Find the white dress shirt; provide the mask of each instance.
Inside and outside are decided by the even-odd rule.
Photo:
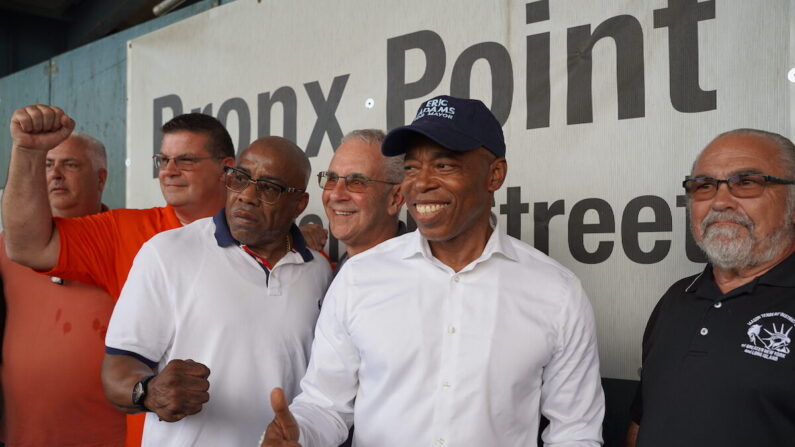
[[[593,312],[582,286],[571,272],[532,247],[495,229],[480,257],[457,273],[432,256],[427,240],[417,231],[385,242],[350,259],[329,288],[319,318],[308,371],[301,383],[302,392],[290,407],[300,426],[300,443],[305,447],[337,446],[346,438],[348,425],[355,422],[354,445],[359,447],[452,446],[528,446],[536,444],[540,412],[551,421],[542,436],[546,446],[600,446],[604,401],[600,378]]]

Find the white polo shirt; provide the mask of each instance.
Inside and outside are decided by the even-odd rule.
[[[211,371],[209,392],[210,398],[199,413],[174,423],[160,422],[154,413],[147,413],[143,438],[143,446],[231,446],[254,445],[273,414],[269,404],[269,393],[273,387],[283,386],[288,400],[298,393],[300,380],[306,369],[320,301],[331,279],[330,265],[319,253],[308,250],[296,226],[292,230],[295,250],[288,253],[269,272],[232,239],[222,210],[216,217],[202,219],[184,227],[158,234],[145,244],[137,255],[110,322],[106,338],[106,351],[115,354],[129,354],[147,360],[161,370],[171,359],[191,359],[207,366]]]
[[[300,426],[302,447],[338,445],[346,436],[348,426],[354,421],[354,444],[360,447],[447,446],[536,446],[540,412],[552,422],[542,435],[545,445],[600,446],[604,410],[593,311],[578,279],[568,270],[532,247],[495,229],[480,257],[457,273],[432,256],[428,243],[417,231],[385,242],[350,259],[336,277],[325,298],[318,322],[309,369],[301,383],[302,391],[290,407]]]

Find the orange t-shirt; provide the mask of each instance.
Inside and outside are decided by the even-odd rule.
[[[172,207],[158,207],[149,209],[117,209],[84,217],[72,218],[54,218],[55,224],[60,236],[60,252],[57,265],[51,270],[43,273],[47,275],[61,277],[99,286],[105,290],[117,301],[135,257],[143,244],[153,236],[161,232],[180,227],[180,223]]]
[[[2,236],[0,236],[0,269],[7,312],[7,319],[3,335],[1,376],[3,391],[3,418],[0,424],[6,445],[24,447],[71,445],[102,447],[123,445],[125,438],[125,415],[117,411],[105,398],[100,379],[105,334],[114,303],[107,293],[96,287],[70,281],[60,285],[26,267],[11,262],[6,255]]]
[[[146,209],[118,209],[83,217],[54,219],[60,238],[60,252],[57,266],[44,274],[96,285],[108,292],[113,298],[114,302],[118,299],[135,257],[143,244],[158,233],[182,226],[171,206]],[[126,447],[139,446],[141,441],[145,414],[128,415],[127,438]]]

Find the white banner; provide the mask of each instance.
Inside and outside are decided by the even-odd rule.
[[[674,281],[702,269],[700,254],[687,238],[682,182],[698,152],[715,134],[738,127],[754,127],[791,135],[790,105],[793,88],[787,77],[792,63],[792,1],[603,0],[507,1],[488,0],[375,2],[364,0],[325,2],[302,0],[238,0],[129,42],[127,207],[146,207],[164,204],[150,161],[159,146],[159,126],[176,114],[199,109],[224,121],[239,148],[268,133],[292,138],[308,152],[315,171],[325,169],[341,136],[352,129],[373,127],[387,129],[409,122],[422,100],[441,93],[482,99],[504,123],[509,171],[507,182],[494,200],[502,229],[537,247],[579,274],[596,311],[603,377],[637,380],[642,332],[653,305]],[[310,183],[310,205],[303,219],[326,221],[316,183]],[[342,248],[333,243],[329,250],[332,257]]]

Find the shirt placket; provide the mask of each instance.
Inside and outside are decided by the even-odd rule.
[[[456,360],[460,358],[460,330],[462,305],[463,277],[459,272],[448,276],[447,281],[443,315],[439,329],[442,333],[441,367],[438,378],[434,416],[433,437],[433,444],[437,446],[449,446],[453,432],[453,427],[455,416],[458,365]]]

